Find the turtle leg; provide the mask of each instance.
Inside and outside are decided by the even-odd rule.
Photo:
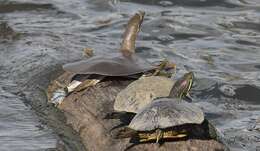
[[[73,90],[71,91],[79,92],[84,90],[91,86],[95,86],[100,80],[96,79],[92,79],[90,80],[86,80],[84,81],[80,84]]]
[[[187,132],[185,130],[183,131],[178,131],[180,132],[174,131],[168,131],[166,132],[159,129],[157,129],[154,134],[140,133],[138,134],[139,138],[139,142],[143,143],[144,142],[152,141],[156,140],[156,143],[160,143],[158,142],[162,139],[168,138],[171,139],[183,138],[187,136]]]
[[[89,87],[94,86],[106,77],[104,76],[100,76],[95,79],[87,79],[85,80],[81,83],[72,89],[70,92],[75,91],[75,92],[79,92],[84,90]]]
[[[161,70],[162,71],[164,69],[168,62],[166,59],[164,60],[160,63],[158,67],[152,75],[153,76],[155,76],[159,74]]]
[[[156,143],[159,143],[160,139],[164,138],[163,137],[163,131],[161,129],[157,129],[156,132]]]
[[[176,69],[176,64],[168,61],[166,65],[165,64],[165,68],[166,70],[171,69]],[[177,71],[175,70],[174,70],[175,72]]]
[[[140,144],[141,143],[143,143],[156,140],[156,137],[152,136],[150,137],[139,139]]]
[[[150,134],[146,133],[141,133],[137,134],[139,135],[139,142],[143,143],[144,142],[152,141],[156,140],[156,143],[160,143],[159,142],[163,137],[163,131],[159,129],[158,128],[155,132],[155,133]]]
[[[140,139],[139,142],[142,143],[150,141],[152,139]]]
[[[166,59],[162,61],[158,66],[158,67],[154,72],[153,74],[152,72],[152,76],[160,76],[171,77],[172,75],[172,78],[175,74],[176,70],[176,64],[170,62]],[[163,72],[164,68],[165,70],[174,69],[174,70],[173,74],[172,72],[170,73],[166,71],[167,72]]]
[[[185,130],[183,130],[178,132],[176,131],[172,131],[164,132],[163,138],[173,138],[171,139],[178,138],[182,138],[187,136],[187,131]]]
[[[186,134],[179,134],[175,135],[168,135],[167,137],[167,135],[162,138],[173,138],[171,139],[178,138],[183,138],[187,136]]]
[[[141,143],[148,142],[149,141],[156,140],[156,133],[149,134],[147,133],[138,133],[139,141]]]

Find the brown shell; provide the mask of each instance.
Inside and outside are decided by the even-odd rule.
[[[141,109],[151,102],[154,99],[160,97],[164,97],[168,96],[172,87],[174,83],[174,81],[169,78],[164,77],[160,76],[151,76],[149,77],[142,77],[128,85],[127,87],[118,94],[115,100],[114,106],[114,110],[117,111],[131,112],[136,113]]]
[[[63,67],[64,70],[72,73],[79,74],[95,74],[109,76],[123,76],[132,75],[136,74],[141,73],[155,69],[156,67],[151,65],[145,60],[133,54],[133,55],[129,57],[125,57],[120,53],[116,53],[116,54],[104,56],[94,56],[86,60],[65,64]]]

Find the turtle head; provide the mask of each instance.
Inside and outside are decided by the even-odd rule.
[[[123,40],[121,44],[121,49],[120,49],[124,56],[130,56],[135,53],[135,44],[138,32],[140,31],[141,25],[143,21],[145,13],[146,12],[140,11],[137,13],[132,17],[130,19],[128,22],[128,23],[123,36]]]
[[[181,99],[188,95],[188,93],[190,90],[192,86],[194,78],[194,76],[193,72],[191,72],[184,74],[181,78],[176,81],[172,88],[170,92],[169,97],[174,98],[181,98]]]

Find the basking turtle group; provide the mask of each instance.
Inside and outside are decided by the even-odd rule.
[[[193,124],[202,124],[204,120],[204,114],[202,110],[194,104],[186,102],[183,98],[187,95],[191,88],[193,82],[194,76],[192,72],[189,72],[179,79],[173,84],[173,81],[168,81],[172,86],[166,91],[165,97],[159,94],[153,97],[147,98],[140,97],[133,94],[131,98],[126,96],[125,99],[115,100],[114,111],[129,112],[136,114],[133,118],[128,126],[128,129],[122,133],[119,133],[117,137],[119,138],[132,137],[138,137],[139,142],[145,142],[154,140],[158,143],[160,139],[167,138],[180,138],[188,136],[187,130],[184,128],[174,129],[178,126],[181,127],[182,125]],[[134,83],[137,81],[130,83],[137,87],[132,90],[142,91],[144,95],[148,94],[148,95],[152,94],[155,89],[150,90],[145,88],[141,89]],[[164,89],[164,84],[158,85],[157,89]],[[128,87],[119,93],[117,97],[126,90],[130,88]],[[117,101],[125,103],[118,105]],[[117,108],[121,107],[120,110]],[[160,78],[164,80],[166,79]]]
[[[121,139],[128,138],[136,139],[140,142],[155,142],[159,143],[163,140],[172,140],[192,137],[196,135],[208,138],[214,138],[216,134],[216,130],[212,126],[205,118],[202,110],[194,104],[186,101],[193,84],[194,76],[193,72],[189,72],[185,74],[180,78],[176,80],[171,79],[168,75],[174,74],[166,70],[167,66],[167,61],[163,61],[159,66],[154,65],[143,58],[135,54],[135,41],[144,17],[144,12],[139,12],[134,15],[127,24],[120,50],[105,56],[92,56],[83,60],[66,64],[63,67],[67,74],[70,74],[69,79],[66,83],[61,84],[56,81],[58,86],[50,90],[53,92],[48,92],[48,96],[49,102],[59,105],[66,96],[84,90],[89,87],[93,87],[98,83],[110,78],[125,78],[133,81],[120,91],[115,98],[113,106],[113,112],[106,113],[106,119],[111,120],[117,118],[123,118],[131,114],[131,117],[123,127],[118,127],[123,129],[119,130],[115,138]],[[170,66],[172,69],[176,66]],[[206,126],[208,129],[204,130]]]

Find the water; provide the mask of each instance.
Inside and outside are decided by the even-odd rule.
[[[44,105],[45,99],[42,91],[48,84],[49,80],[55,78],[60,71],[60,66],[64,63],[82,59],[82,48],[93,48],[96,54],[104,54],[118,50],[123,30],[129,17],[139,9],[147,12],[137,44],[137,51],[139,55],[147,58],[151,61],[156,61],[165,58],[177,63],[178,69],[177,74],[181,75],[189,70],[195,72],[196,80],[192,93],[195,103],[202,107],[208,117],[223,134],[232,150],[255,150],[259,148],[260,136],[259,128],[260,114],[260,9],[260,2],[256,0],[173,0],[166,1],[154,0],[121,0],[119,4],[106,0],[48,0],[41,2],[34,0],[18,0],[19,4],[6,0],[0,0],[0,22],[6,21],[20,36],[10,36],[6,41],[1,38],[0,49],[0,96],[1,104],[0,125],[2,129],[0,133],[0,150],[42,150],[53,148],[62,140],[68,150],[81,150],[80,144],[76,139],[72,139],[72,134],[66,134],[69,128],[65,128],[56,122],[61,115],[51,117],[53,108],[47,111]]]

